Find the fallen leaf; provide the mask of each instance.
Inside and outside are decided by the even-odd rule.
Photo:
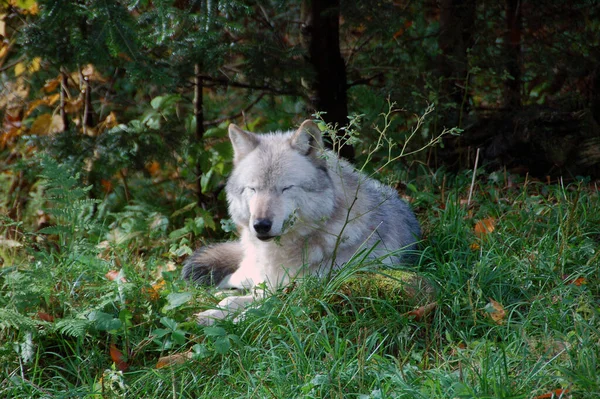
[[[51,315],[47,313],[39,311],[38,313],[38,317],[42,320],[48,322],[54,322],[55,318]]]
[[[406,313],[407,316],[413,316],[415,320],[419,321],[423,319],[428,315],[436,308],[437,304],[436,302],[432,302],[432,303],[427,304]]]
[[[117,368],[121,371],[126,371],[129,366],[125,360],[125,357],[119,349],[117,349],[116,344],[111,344],[110,346],[110,350],[109,350],[111,358],[115,364]]]
[[[554,399],[565,398],[565,395],[567,395],[569,391],[569,389],[557,389],[553,391],[545,394],[539,395],[533,398],[534,399]]]
[[[113,281],[114,281],[119,277],[120,273],[120,271],[115,270],[111,270],[105,274],[105,276],[108,280]],[[120,280],[122,282],[126,282],[128,281],[124,278],[126,277],[121,277]]]
[[[587,284],[587,281],[585,277],[577,277],[579,278],[567,280],[566,282],[567,284],[571,284],[579,287],[579,286]]]
[[[498,302],[490,298],[490,302],[484,307],[486,311],[493,321],[497,324],[502,324],[506,315],[506,312],[503,306]]]
[[[485,219],[480,220],[475,224],[474,231],[477,236],[481,238],[485,237],[487,234],[492,233],[495,229],[496,220],[494,218],[490,217]]]
[[[14,248],[21,247],[24,246],[19,242],[15,240],[3,238],[4,237],[0,237],[0,247],[10,248]]]
[[[186,362],[193,357],[191,352],[186,352],[182,353],[170,355],[159,358],[159,359],[156,365],[157,369],[178,364],[182,364]]]
[[[148,296],[150,300],[158,300],[160,297],[160,291],[165,287],[166,283],[165,281],[161,279],[157,282],[149,287],[147,287],[143,288],[143,292]]]

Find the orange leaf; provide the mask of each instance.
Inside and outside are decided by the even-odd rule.
[[[125,371],[129,366],[125,360],[125,357],[119,349],[118,350],[115,344],[111,344],[110,347],[110,356],[112,360],[120,371]]]
[[[111,181],[106,179],[101,179],[101,184],[105,193],[109,193],[113,191],[113,185]]]
[[[182,353],[161,357],[158,361],[156,365],[156,369],[163,368],[169,366],[178,364],[182,364],[192,358],[192,354],[189,352],[185,352],[187,353]]]
[[[56,78],[51,80],[46,81],[45,85],[43,86],[43,90],[47,93],[49,93],[53,91],[60,85],[61,81],[61,77],[60,76]]]
[[[38,313],[38,317],[42,320],[48,322],[54,322],[55,318],[51,315],[47,313],[39,311]]]
[[[481,248],[479,244],[474,242],[472,244],[471,242],[470,249],[474,251],[478,251]]]
[[[488,217],[490,218],[483,219],[477,222],[474,228],[474,232],[478,237],[482,238],[486,235],[494,231],[495,229],[496,220],[494,218]]]
[[[502,324],[506,315],[506,312],[503,306],[498,302],[490,298],[490,302],[486,305],[485,309],[488,313],[488,314],[496,324]]]
[[[118,277],[119,275],[119,271],[115,270],[111,270],[105,274],[105,276],[108,280],[113,281],[115,281]],[[127,280],[123,277],[121,277],[120,281],[123,282],[127,282]]]
[[[151,175],[153,176],[157,174],[160,170],[160,163],[156,161],[152,161],[146,165],[146,168],[150,174]]]
[[[158,300],[160,297],[160,292],[164,287],[166,285],[165,281],[161,279],[150,287],[149,288],[147,287],[142,290],[148,296],[150,300]]]
[[[411,21],[406,21],[403,27],[402,27],[397,31],[394,33],[393,38],[396,39],[404,34],[406,30],[410,28],[413,24],[413,22]]]
[[[436,308],[437,304],[436,302],[433,302],[428,304],[421,306],[418,308],[406,313],[406,315],[411,316],[413,316],[415,320],[419,321],[423,319],[424,317],[428,315]]]
[[[576,286],[580,286],[586,284],[587,284],[587,280],[583,277],[580,277],[576,279],[569,282],[569,283],[574,285]]]
[[[557,389],[553,391],[545,394],[539,395],[533,398],[534,399],[552,399],[556,398],[556,399],[564,397],[564,395],[568,394],[569,390],[570,389]]]

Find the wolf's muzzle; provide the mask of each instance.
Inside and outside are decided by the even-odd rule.
[[[269,233],[271,229],[272,225],[272,220],[268,219],[256,219],[253,223],[253,227],[259,238],[265,237],[266,238],[270,238]]]

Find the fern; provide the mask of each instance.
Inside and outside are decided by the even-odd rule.
[[[83,338],[87,332],[92,323],[90,320],[77,318],[68,318],[66,319],[62,319],[58,321],[54,324],[55,331],[61,334],[67,335],[76,338]]]
[[[39,322],[31,318],[16,311],[0,308],[0,329],[11,328],[22,330],[31,331],[37,328],[39,324]]]
[[[45,209],[48,214],[54,216],[56,225],[40,229],[41,234],[56,234],[60,239],[61,246],[72,250],[74,244],[88,233],[95,230],[99,227],[94,218],[94,209],[101,201],[87,198],[88,193],[93,186],[80,187],[79,174],[72,175],[66,166],[49,157],[42,157],[42,170],[41,176],[45,181],[45,191],[50,206]]]

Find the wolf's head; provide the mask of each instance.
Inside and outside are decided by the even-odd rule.
[[[330,217],[335,205],[333,186],[326,163],[321,132],[313,122],[307,120],[295,131],[259,135],[245,131],[233,124],[229,126],[229,134],[234,150],[234,169],[228,181],[226,189],[230,214],[238,226],[249,229],[250,234],[264,241],[292,232],[302,235],[311,230],[301,226],[311,226],[314,231],[315,225]]]

